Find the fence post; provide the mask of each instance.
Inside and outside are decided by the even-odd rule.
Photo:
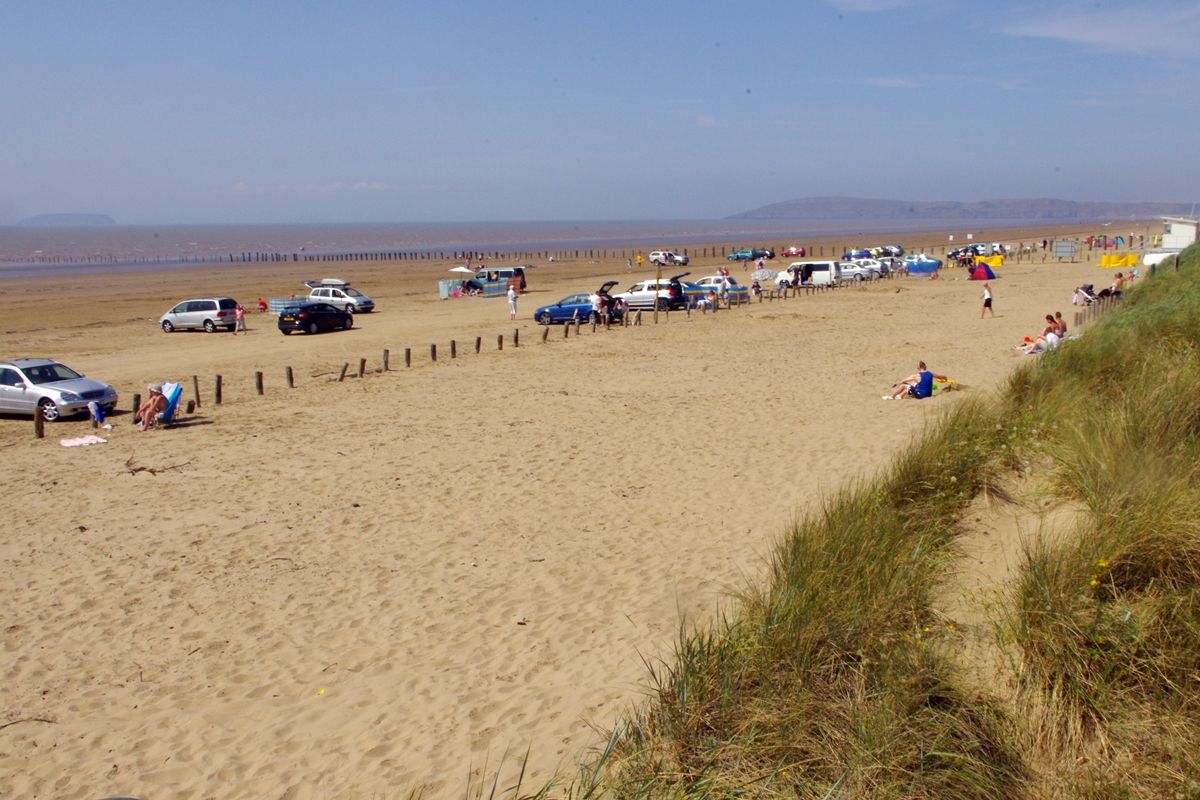
[[[342,367],[338,378],[338,382],[343,382],[349,367],[349,362],[344,362]]]
[[[457,347],[456,340],[450,340],[450,355],[451,359],[456,359],[457,355]]]
[[[364,377],[366,366],[366,358],[360,358],[358,370],[357,377],[362,378]]]
[[[503,334],[497,334],[497,349],[501,351],[503,350],[503,341],[504,339]]]
[[[260,396],[264,394],[263,377],[263,371],[255,371],[255,381],[256,393]]]
[[[432,362],[437,362],[437,346],[435,343],[430,345],[430,358]]]
[[[215,405],[221,405],[223,400],[222,385],[222,375],[216,374],[214,381],[214,385]]]
[[[411,367],[411,348],[405,348],[404,352],[405,362],[405,367]]]
[[[475,354],[479,354],[481,350],[482,336],[477,336],[475,340]]]
[[[285,374],[288,388],[294,388],[294,382],[293,369],[290,365],[285,368]]]
[[[382,357],[382,371],[385,372],[389,371],[389,359],[390,353],[388,349],[384,349]]]
[[[201,408],[201,403],[200,394],[198,386],[198,376],[194,375],[192,377],[193,392],[195,400],[196,408]]]

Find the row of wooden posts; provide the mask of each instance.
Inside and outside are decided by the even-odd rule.
[[[1117,306],[1121,299],[1118,295],[1099,298],[1081,310],[1075,312],[1074,318],[1076,329],[1081,327],[1087,323],[1093,321],[1106,312],[1111,310]]]
[[[822,293],[849,286],[866,288],[867,280],[841,285],[810,285],[765,291],[757,296],[759,303]],[[693,310],[698,310],[702,314],[717,313],[723,304],[726,311],[752,302],[747,295],[729,296],[710,309],[706,304],[695,309],[690,306],[673,312],[690,318]],[[186,413],[191,414],[202,405],[199,376],[191,375],[192,398],[186,401]],[[643,325],[643,309],[624,316],[618,327],[637,327]],[[582,330],[583,320],[576,318],[563,326],[563,338],[568,339],[573,334],[578,337]],[[213,385],[213,398],[215,406],[223,404],[223,375],[215,374]],[[265,395],[265,379],[263,371],[254,371],[255,390],[257,395]],[[44,438],[44,419],[40,413],[34,413],[35,438]],[[286,384],[289,389],[295,388],[295,376],[292,366],[286,366],[284,372]],[[594,334],[600,327],[611,328],[611,320],[606,317],[603,321],[592,319],[589,323]],[[390,349],[383,349],[380,372],[390,372]],[[360,358],[354,373],[359,378],[366,376],[368,359]],[[338,374],[337,382],[343,382],[351,371],[351,362],[344,362]],[[413,348],[405,348],[403,352],[405,368],[411,368],[413,361]],[[438,359],[438,345],[432,342],[429,346],[429,361],[436,363]],[[141,394],[135,392],[132,396],[131,410],[134,414],[141,405]],[[449,343],[449,358],[456,359],[458,355],[458,342],[452,339]],[[512,334],[512,347],[520,348],[520,328],[515,328]],[[505,334],[496,334],[496,349],[503,352],[505,344]],[[474,353],[480,354],[483,344],[483,336],[476,336],[474,340]],[[540,338],[543,344],[548,341],[551,326],[543,326]],[[657,324],[660,310],[654,308],[651,319]],[[671,310],[663,310],[664,322],[670,320]],[[99,424],[93,419],[93,428]]]

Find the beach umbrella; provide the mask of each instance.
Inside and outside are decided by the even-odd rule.
[[[777,274],[775,271],[765,268],[760,268],[753,271],[750,276],[752,280],[757,280],[761,283],[762,282],[771,280],[775,278]]]
[[[469,267],[463,266],[456,266],[448,271],[458,273],[475,274],[476,270]]]

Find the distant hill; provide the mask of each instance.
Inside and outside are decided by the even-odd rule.
[[[20,227],[92,227],[111,226],[116,224],[115,220],[108,215],[84,213],[59,213],[38,215],[21,220],[16,224]]]
[[[970,202],[952,201],[911,201],[840,197],[813,197],[780,202],[732,215],[726,219],[801,219],[805,220],[861,218],[875,220],[1077,220],[1084,221],[1123,218],[1150,218],[1166,215],[1186,215],[1192,212],[1193,203],[1128,203],[1084,202],[1044,198],[1026,199],[1001,199]]]

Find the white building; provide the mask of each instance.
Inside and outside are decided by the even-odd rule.
[[[1184,218],[1163,217],[1164,229],[1161,242],[1161,248],[1165,250],[1181,250],[1193,244],[1197,238],[1197,230],[1200,225],[1200,220]]]

